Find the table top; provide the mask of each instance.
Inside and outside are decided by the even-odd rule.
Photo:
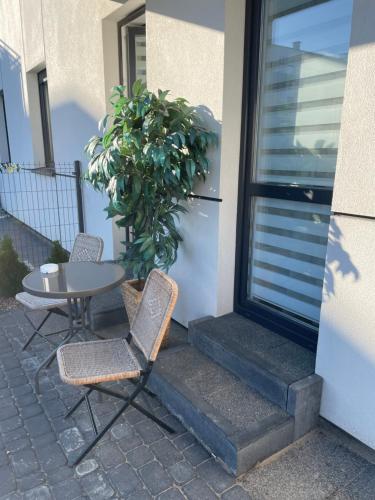
[[[107,291],[119,285],[125,278],[125,269],[120,265],[115,263],[103,262],[98,263],[92,262],[70,262],[59,264],[59,272],[48,274],[42,274],[39,269],[36,269],[25,277],[22,282],[24,290],[29,293],[40,297],[53,298],[74,298],[94,296]]]

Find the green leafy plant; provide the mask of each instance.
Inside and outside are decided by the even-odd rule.
[[[117,216],[116,224],[123,228],[130,228],[131,241],[126,243],[126,251],[122,254],[124,262],[137,278],[146,278],[152,268],[157,267],[167,270],[176,261],[178,245],[183,240],[176,226],[176,219],[187,210],[180,202],[188,198],[197,180],[204,180],[209,171],[209,163],[206,155],[209,147],[216,145],[217,135],[204,127],[195,109],[183,98],[167,100],[168,92],[159,90],[157,95],[147,90],[141,81],[136,81],[132,89],[132,97],[127,97],[123,86],[115,87],[111,99],[112,113],[104,118],[100,126],[104,136],[91,138],[85,149],[90,158],[86,179],[98,190],[105,191],[109,197],[109,204],[106,210],[109,218]]]
[[[58,240],[54,240],[52,243],[52,247],[50,256],[46,262],[49,263],[64,263],[68,261],[69,259],[69,253],[63,248],[61,244]]]
[[[30,271],[24,263],[20,261],[18,255],[13,246],[11,238],[5,236],[0,243],[0,295],[4,297],[11,297],[22,290],[22,280]]]

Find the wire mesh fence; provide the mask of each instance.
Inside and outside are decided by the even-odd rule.
[[[14,246],[21,259],[31,268],[38,266],[46,262],[50,255],[53,241],[58,240],[64,248],[70,252],[77,233],[84,230],[82,205],[80,163],[76,161],[69,163],[56,163],[52,166],[39,165],[22,163],[8,169],[4,169],[0,175],[0,238],[7,236],[11,238]]]

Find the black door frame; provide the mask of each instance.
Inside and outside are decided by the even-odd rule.
[[[235,285],[234,307],[235,311],[312,350],[316,350],[318,334],[317,329],[292,319],[282,312],[268,306],[247,300],[247,283],[251,222],[252,218],[251,201],[254,196],[260,196],[321,204],[331,205],[332,197],[332,188],[300,187],[289,185],[269,185],[253,182],[253,150],[255,146],[254,138],[257,108],[259,68],[259,58],[261,38],[261,28],[262,0],[247,0],[246,5],[244,55],[243,94],[241,144],[238,197]]]
[[[119,76],[120,84],[124,85],[123,58],[122,31],[122,27],[126,26],[130,23],[134,21],[138,18],[145,14],[146,7],[143,5],[118,22],[117,26],[118,34],[118,43],[119,65]],[[129,59],[128,62],[128,77],[126,83],[128,87],[128,92],[131,93],[131,81],[129,67]],[[145,28],[141,27],[129,27],[134,30]],[[133,41],[134,39],[134,35],[137,31],[133,31]],[[127,51],[129,55],[129,47],[127,47]]]

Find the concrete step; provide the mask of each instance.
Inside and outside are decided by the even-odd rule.
[[[257,390],[268,399],[287,411],[291,405],[290,397],[296,384],[301,385],[301,381],[305,380],[305,384],[309,382],[308,377],[312,377],[316,382],[315,369],[315,354],[308,350],[250,320],[232,312],[219,318],[207,317],[189,323],[189,341],[199,350],[230,371],[251,387]]]
[[[177,416],[183,423],[209,451],[219,458],[227,470],[236,475],[242,474],[257,463],[290,444],[295,439],[295,418],[277,405],[271,402],[191,345],[185,344],[161,352],[154,367],[149,385],[171,412]]]

